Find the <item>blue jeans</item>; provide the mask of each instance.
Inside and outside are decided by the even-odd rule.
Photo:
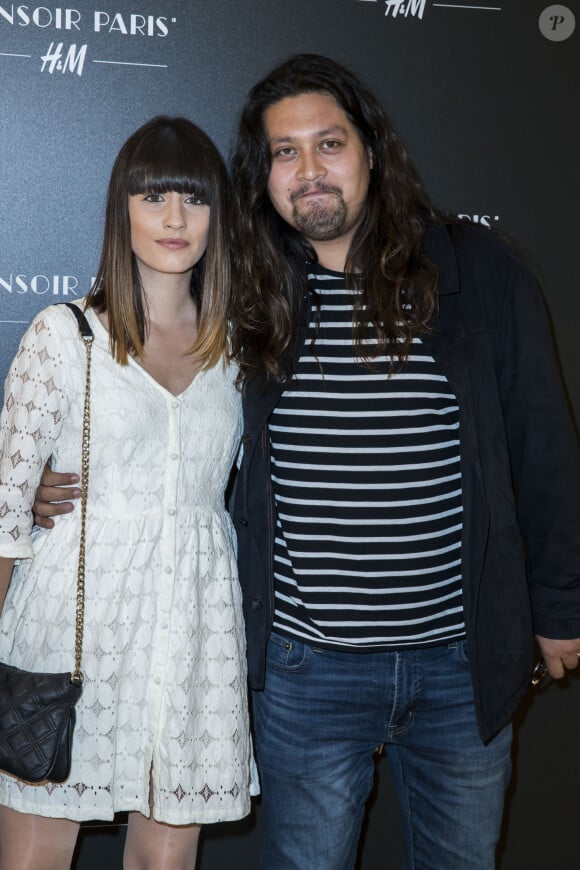
[[[402,807],[406,870],[494,870],[495,850],[500,831],[504,797],[510,774],[511,725],[484,746],[476,727],[472,686],[463,642],[433,648],[398,652],[356,653],[328,651],[273,634],[269,642],[265,691],[253,693],[256,746],[263,796],[264,836],[261,867],[265,870],[353,870],[366,800],[372,787],[375,750],[383,743]]]

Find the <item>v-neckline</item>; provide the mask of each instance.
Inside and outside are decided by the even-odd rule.
[[[180,393],[174,393],[162,384],[149,372],[132,356],[128,356],[128,360],[129,364],[138,369],[144,376],[149,381],[165,394],[173,399],[181,399],[193,386],[203,371],[202,369],[197,371],[190,382],[185,387]]]
[[[178,393],[174,393],[162,384],[149,372],[132,356],[128,354],[128,364],[138,369],[144,377],[166,395],[173,399],[182,399],[185,395],[198,379],[199,376],[203,373],[204,369],[199,369],[194,375],[191,381],[187,384],[183,390]],[[84,313],[89,314],[90,319],[97,324],[97,328],[102,337],[106,338],[107,344],[109,346],[109,335],[108,331],[98,316],[97,312],[90,308]]]

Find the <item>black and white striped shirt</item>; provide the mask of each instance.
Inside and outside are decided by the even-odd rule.
[[[446,379],[417,338],[405,368],[388,376],[388,360],[381,356],[372,370],[353,355],[352,318],[355,293],[346,290],[344,275],[312,266],[308,281],[320,300],[320,322],[317,328],[315,307],[291,387],[283,393],[270,421],[272,475],[277,518],[274,560],[276,607],[274,626],[277,631],[331,648],[386,649],[440,644],[464,636],[461,579],[461,544],[462,506],[457,403]],[[314,352],[310,344],[316,334]]]

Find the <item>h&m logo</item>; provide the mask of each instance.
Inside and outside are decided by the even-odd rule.
[[[48,71],[51,75],[56,71],[64,73],[69,72],[74,73],[75,71],[79,77],[83,72],[87,49],[87,45],[82,45],[77,49],[76,43],[69,45],[65,52],[62,41],[56,44],[51,42],[48,51],[40,58],[42,62],[41,72]]]
[[[423,18],[425,8],[426,4],[426,0],[386,0],[386,4],[385,17],[390,15],[394,18],[399,16]]]

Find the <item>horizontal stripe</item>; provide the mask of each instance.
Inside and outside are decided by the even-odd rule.
[[[365,411],[361,409],[355,409],[351,411],[341,410],[339,415],[335,410],[325,410],[317,409],[317,417],[335,417],[339,423],[346,417],[361,418],[400,418],[401,414],[399,410],[374,410]],[[412,417],[425,415],[442,416],[457,410],[456,406],[439,408],[431,408],[428,412],[424,409],[420,408],[407,412],[406,416]],[[291,427],[272,424],[273,431],[300,432],[306,431],[311,432],[317,432],[321,431],[307,426],[296,425]],[[292,416],[312,418],[313,409],[293,409]],[[457,423],[440,427],[447,430],[457,428]],[[401,434],[409,430],[397,429]],[[425,431],[430,431],[428,426]],[[352,435],[351,430],[347,434]],[[393,434],[392,430],[389,434]]]
[[[423,445],[389,446],[355,447],[345,446],[340,448],[342,453],[352,453],[358,455],[385,453],[398,453],[421,452],[446,449],[450,447],[456,447],[460,445],[458,440],[443,442],[439,442],[435,444],[431,444],[426,447]],[[313,445],[299,445],[288,443],[273,442],[272,440],[271,445],[277,451],[285,451],[289,452],[298,451],[304,453],[319,453],[328,454],[328,446]]]
[[[278,468],[290,468],[308,470],[318,470],[325,474],[329,471],[356,471],[358,469],[351,465],[329,465],[325,464],[324,466],[303,463],[282,461],[273,459],[273,464]],[[410,463],[406,464],[389,466],[388,472],[403,470],[413,470],[442,467],[459,463],[459,457],[453,457],[448,459],[427,463]],[[383,463],[382,465],[367,465],[361,466],[361,470],[365,472],[386,471],[385,467]]]
[[[459,567],[461,564],[461,558],[449,563],[439,566],[423,568],[419,571],[414,569],[408,570],[401,570],[391,571],[383,569],[378,571],[370,571],[366,568],[364,572],[337,568],[334,565],[331,569],[325,568],[311,569],[304,571],[294,565],[293,569],[293,573],[303,579],[309,577],[313,578],[326,576],[335,577],[380,578],[384,579],[402,577],[415,577],[422,578],[426,575],[439,572],[449,567]]]
[[[387,519],[373,516],[372,525],[395,525],[399,524],[407,526],[417,523],[431,522],[438,519],[448,518],[454,515],[462,513],[462,507],[460,506],[449,510],[424,516]],[[324,524],[329,526],[338,525],[360,525],[369,526],[368,516],[363,519],[344,518],[313,517],[308,519],[308,524]],[[292,523],[293,516],[278,511],[278,517],[282,520],[287,520]]]
[[[350,501],[346,500],[338,502],[338,501],[326,499],[316,499],[315,507],[338,508],[360,508],[365,511],[368,508],[382,508],[386,509],[402,507],[416,507],[420,505],[434,504],[450,497],[455,493],[445,493],[444,495],[434,496],[430,498],[401,499],[401,501]],[[312,504],[312,499],[293,498],[289,496],[280,495],[277,496],[277,501],[287,504],[308,505]],[[312,522],[309,518],[307,522]]]
[[[287,531],[285,533],[285,539],[311,540],[339,540],[344,542],[377,543],[383,543],[409,541],[430,540],[435,537],[439,537],[461,529],[463,525],[459,524],[438,532],[430,532],[424,535],[394,536],[353,536],[313,535],[303,533],[299,534],[293,534]]]
[[[461,577],[456,572],[453,576],[444,580],[428,584],[414,584],[410,586],[406,586],[396,587],[392,585],[379,590],[358,586],[336,586],[330,591],[333,596],[339,595],[344,596],[359,596],[359,597],[380,595],[387,596],[408,594],[414,592],[431,592],[441,588],[454,582]],[[328,594],[329,590],[327,585],[319,586],[309,585],[309,593],[314,594],[319,593],[324,594]],[[281,575],[275,575],[280,579],[284,581],[289,580]],[[288,581],[294,588],[298,588],[293,581]],[[337,606],[334,601],[333,607]]]
[[[386,552],[373,553],[373,554],[357,552],[356,554],[344,554],[337,551],[321,551],[313,553],[302,554],[298,555],[298,551],[288,548],[288,552],[296,558],[306,558],[310,560],[316,559],[343,560],[350,559],[354,561],[404,560],[413,559],[418,560],[450,552],[460,547],[460,541],[446,547],[423,551],[415,549],[414,551],[406,554]],[[281,539],[276,539],[278,543]]]
[[[318,481],[314,482],[300,481],[300,487],[306,489],[310,487],[329,489],[334,489],[347,490],[359,488],[360,483],[351,483],[325,481],[323,485]],[[435,486],[439,484],[460,479],[460,474],[455,474],[417,483],[416,486]],[[411,488],[414,484],[407,482],[389,484],[389,489]],[[385,483],[365,483],[365,488],[370,489],[385,490]],[[291,485],[289,482],[282,478],[272,475],[273,482],[283,485],[286,484]]]
[[[428,621],[430,616],[414,620],[398,620],[393,622],[376,617],[373,621],[365,620],[361,617],[354,622],[343,622],[337,619],[334,623],[346,626],[371,625],[411,624]],[[456,591],[430,600],[421,605],[431,607],[451,600],[461,595],[460,591]],[[410,603],[391,603],[388,608],[389,612],[393,611],[400,612],[418,608],[415,602]],[[376,613],[376,605],[356,603],[357,613],[371,611]],[[352,603],[342,604],[334,603],[332,607],[333,612],[348,611],[352,609]],[[326,604],[318,606],[310,602],[307,606],[309,612],[320,610],[325,612],[328,608]],[[294,605],[294,599],[279,593],[278,598]],[[459,612],[461,608],[445,609],[446,614],[450,612],[455,613]],[[316,620],[323,624],[328,624],[323,620]]]
[[[388,436],[392,436],[406,434],[419,434],[438,431],[447,431],[450,429],[458,428],[458,424],[451,426],[447,426],[440,424],[431,426],[389,429]],[[303,431],[318,435],[337,435],[336,430],[325,428],[312,427],[301,430],[294,427],[283,427],[270,422],[269,429],[275,432],[292,432]],[[352,437],[353,433],[360,435],[377,435],[376,430],[367,428],[344,432],[348,437]]]
[[[300,361],[307,365],[317,366],[317,364],[324,363],[335,364],[345,366],[355,364],[360,364],[361,360],[356,354],[348,355],[341,346],[340,352],[340,357],[334,356],[327,356],[317,354],[315,358],[311,357],[301,357]],[[428,355],[414,354],[410,354],[407,359],[406,368],[413,369],[413,363],[419,363],[423,364],[428,363],[433,358]],[[389,366],[389,358],[385,356],[380,356],[373,359],[373,363],[377,365],[382,363]],[[374,375],[383,379],[387,378],[396,378],[399,373],[397,371],[385,373],[384,371],[381,375]],[[365,366],[358,375],[363,381],[369,371]]]
[[[366,393],[324,392],[293,390],[289,395],[290,399],[294,400],[302,398],[307,398],[312,401],[321,398],[326,400],[335,399],[349,403],[355,402],[362,399],[366,401],[376,399],[383,400],[384,394],[380,392]],[[433,393],[422,391],[415,391],[413,392],[397,392],[397,399],[418,399],[422,400],[437,399],[455,399],[454,395],[450,393]],[[449,409],[457,410],[458,406],[454,403]],[[426,405],[427,411],[431,410],[430,405]],[[338,377],[331,380],[339,380]]]

